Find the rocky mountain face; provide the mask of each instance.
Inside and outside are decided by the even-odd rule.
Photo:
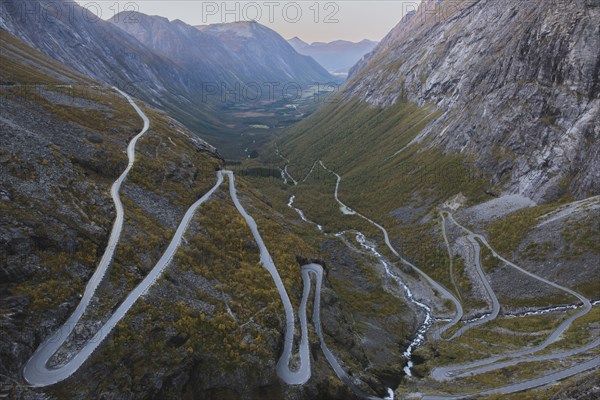
[[[336,74],[347,74],[352,67],[360,60],[369,53],[377,46],[378,42],[372,41],[366,39],[356,43],[343,40],[339,40],[327,43],[321,42],[316,42],[309,44],[296,37],[287,41],[299,53],[313,58],[329,71]]]
[[[196,27],[202,32],[218,40],[229,50],[231,59],[243,68],[241,74],[252,82],[264,80],[268,82],[276,82],[282,85],[289,83],[295,83],[303,86],[318,84],[324,85],[333,81],[332,76],[320,65],[310,58],[297,53],[281,36],[272,30],[255,22],[240,22],[227,24],[217,24]]]
[[[255,22],[243,22],[194,27],[177,20],[171,22],[162,17],[126,12],[117,15],[111,19],[113,23],[136,38],[157,53],[173,61],[184,68],[190,77],[198,77],[204,84],[225,84],[229,91],[237,85],[247,86],[257,84],[275,84],[279,89],[290,82],[303,86],[328,82],[333,79],[322,67],[309,58],[300,55],[293,50],[279,34]]]
[[[505,2],[471,1],[456,2],[424,1],[418,11],[398,24],[370,55],[358,63],[351,71],[352,76],[344,92],[345,99],[357,98],[374,105],[388,107],[404,99],[422,106],[432,106],[442,112],[419,135],[417,141],[441,148],[447,153],[458,153],[474,157],[478,166],[492,175],[497,190],[523,194],[537,201],[547,201],[555,199],[567,191],[580,198],[600,192],[600,164],[596,163],[600,155],[600,7],[599,1],[579,0],[567,4],[551,1],[536,1],[526,2],[509,0]]]
[[[110,83],[123,87],[138,82],[147,86],[145,93],[158,95],[167,90],[182,89],[184,82],[177,80],[170,85],[165,83],[181,75],[181,70],[154,54],[133,38],[122,34],[110,24],[98,19],[92,19],[90,11],[71,3],[72,8],[61,4],[52,5],[60,8],[49,7],[41,1],[26,0],[21,2],[3,2],[0,23],[1,28],[18,37],[31,46],[70,66],[74,69],[101,82]]]

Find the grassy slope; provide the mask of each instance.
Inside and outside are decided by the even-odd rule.
[[[438,202],[462,191],[472,202],[485,198],[483,181],[475,176],[475,172],[468,169],[469,161],[455,156],[445,156],[438,151],[426,149],[421,145],[413,145],[394,157],[390,157],[412,140],[438,113],[432,108],[420,108],[411,103],[403,102],[389,108],[374,107],[356,100],[330,104],[322,108],[310,118],[291,129],[281,142],[281,150],[293,160],[289,171],[308,170],[314,160],[321,159],[330,168],[342,175],[344,180],[341,189],[341,198],[360,211],[362,207],[380,217],[385,217],[390,210],[410,203],[415,194],[427,195],[430,200]]]
[[[462,192],[473,204],[488,198],[485,192],[488,185],[478,172],[469,168],[470,162],[460,156],[444,155],[440,150],[427,148],[425,144],[413,144],[395,156],[396,152],[411,142],[426,125],[439,114],[433,107],[421,108],[411,103],[401,102],[390,108],[375,107],[356,100],[346,101],[338,99],[318,110],[313,116],[293,127],[280,141],[281,152],[292,161],[288,170],[296,177],[301,177],[309,171],[314,161],[321,159],[331,169],[339,173],[343,179],[339,193],[340,199],[352,208],[384,225],[388,230],[396,247],[407,257],[417,263],[447,287],[451,287],[448,271],[448,257],[435,229],[439,222],[433,210],[445,200]],[[316,179],[311,180],[309,188],[300,190],[313,192],[310,196],[299,195],[297,200],[307,212],[308,216],[314,215],[317,223],[336,225],[342,215],[333,209],[329,212],[317,211],[324,204],[323,198],[332,195],[335,179],[329,174],[321,170]],[[401,207],[412,207],[419,210],[413,222],[427,216],[429,222],[422,224],[401,224],[389,213]],[[361,230],[361,225],[353,226]],[[382,238],[378,232],[376,237]]]

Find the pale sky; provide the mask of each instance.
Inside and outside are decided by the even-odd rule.
[[[302,0],[290,1],[267,0],[245,1],[165,0],[138,0],[134,1],[100,0],[91,1],[77,0],[81,5],[100,15],[102,19],[110,18],[120,11],[137,11],[150,15],[160,15],[170,20],[179,19],[191,25],[248,20],[254,20],[273,29],[287,39],[297,36],[306,42],[344,40],[359,41],[363,39],[380,40],[398,23],[406,12],[416,9],[421,0],[353,0],[331,1]]]

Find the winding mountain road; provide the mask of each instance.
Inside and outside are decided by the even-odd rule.
[[[284,307],[286,322],[286,328],[284,334],[284,348],[281,356],[276,365],[276,370],[279,377],[287,383],[299,385],[306,383],[311,375],[310,358],[308,338],[308,328],[306,322],[306,300],[304,296],[300,306],[301,336],[299,347],[300,366],[295,370],[290,369],[290,362],[292,358],[292,352],[295,330],[295,321],[294,310],[282,280],[263,240],[259,232],[258,227],[255,221],[246,211],[238,199],[235,187],[235,178],[232,172],[228,171],[218,171],[219,177],[223,174],[228,175],[229,181],[230,194],[235,206],[240,214],[245,220],[260,250],[260,263],[270,274],[274,282],[279,294]],[[305,291],[310,289],[310,285]]]
[[[468,330],[494,320],[499,315],[500,309],[500,303],[487,278],[482,268],[480,260],[481,260],[481,249],[479,244],[473,235],[468,235],[465,239],[473,251],[473,256],[472,260],[480,280],[482,283],[492,303],[492,309],[491,313],[487,314],[482,318],[476,320],[463,326],[451,336],[450,341],[462,335]]]
[[[130,96],[118,89],[113,89],[124,96],[142,119],[144,124],[142,130],[132,139],[127,148],[128,166],[111,187],[111,194],[116,210],[116,216],[106,249],[75,310],[59,330],[40,344],[24,367],[23,376],[30,385],[38,387],[52,385],[67,378],[80,368],[124,317],[139,298],[143,296],[161,275],[172,260],[181,243],[196,210],[214,194],[227,176],[229,180],[230,195],[236,208],[247,224],[260,251],[260,262],[271,275],[283,303],[286,321],[284,336],[284,348],[276,366],[277,375],[287,384],[302,385],[310,379],[311,369],[308,329],[307,306],[314,277],[315,286],[312,321],[326,359],[339,378],[353,389],[357,395],[370,400],[383,400],[369,395],[359,388],[343,369],[325,342],[320,319],[320,296],[323,273],[323,267],[315,263],[302,266],[303,292],[298,312],[300,324],[299,362],[296,368],[290,367],[295,333],[295,317],[293,307],[285,287],[271,256],[261,236],[256,222],[247,212],[238,199],[233,171],[218,171],[216,184],[186,211],[166,250],[147,276],[133,289],[92,339],[87,342],[73,357],[60,367],[52,368],[48,367],[49,360],[65,342],[81,319],[112,261],[122,230],[124,219],[124,211],[119,192],[122,185],[135,163],[135,149],[137,141],[147,132],[150,126],[149,119]],[[480,241],[499,259],[508,265],[540,281],[577,297],[583,304],[583,309],[565,320],[542,344],[534,347],[461,365],[436,368],[432,372],[433,379],[444,380],[487,372],[524,362],[543,361],[572,356],[592,349],[600,345],[600,337],[583,347],[549,354],[524,357],[542,350],[559,339],[574,320],[588,313],[592,307],[590,301],[578,293],[524,270],[498,255],[481,235],[477,235],[457,223],[450,212],[448,218],[467,233],[467,240],[473,248],[476,268],[492,301],[492,312],[488,317],[473,323],[469,327],[489,321],[498,315],[499,303],[480,265]],[[443,297],[455,304],[456,314],[450,323],[440,329],[439,334],[453,326],[462,318],[463,312],[460,302],[446,289],[414,265],[403,258],[391,244],[387,230],[382,226],[345,205],[337,196],[342,178],[319,161],[322,167],[337,177],[335,197],[343,214],[358,216],[375,226],[383,233],[385,243],[391,252],[420,275]],[[579,365],[529,381],[487,391],[480,394],[510,393],[543,385],[597,367],[600,363],[600,356]],[[288,173],[286,164],[281,177],[288,176],[296,186],[297,181]],[[425,396],[429,399],[458,398],[462,396]],[[430,309],[424,326],[428,328],[432,318]],[[463,333],[467,326],[458,330],[452,337],[456,337]],[[392,393],[385,399],[394,399]],[[289,205],[293,207],[293,195]],[[389,274],[399,280],[390,270]],[[427,329],[419,335],[426,335]]]
[[[112,260],[117,245],[119,241],[124,219],[124,209],[119,195],[120,187],[127,177],[135,162],[135,147],[138,140],[146,133],[150,126],[149,120],[142,110],[138,107],[130,96],[118,89],[113,87],[113,89],[125,97],[143,120],[143,127],[139,134],[132,139],[127,147],[128,165],[125,170],[113,184],[111,188],[111,196],[115,206],[116,216],[106,249],[94,273],[86,286],[80,302],[74,312],[57,332],[43,342],[34,353],[26,364],[23,373],[24,378],[33,386],[47,386],[69,377],[88,357],[75,358],[61,368],[53,369],[48,369],[46,365],[51,356],[62,346],[77,324],[87,308],[98,286],[101,282]],[[87,348],[82,350],[90,353],[95,349],[91,345]]]
[[[551,212],[538,218],[541,222],[537,226],[538,229],[543,226],[568,217],[584,209],[591,210],[595,209],[600,208],[600,196],[594,196],[589,198],[573,202],[565,205],[561,207],[557,210]]]
[[[321,327],[320,316],[320,295],[323,271],[322,266],[314,263],[302,266],[302,274],[304,286],[302,299],[299,308],[299,315],[301,336],[299,346],[299,366],[293,370],[290,365],[293,356],[292,351],[294,342],[295,324],[294,310],[282,280],[265,244],[261,236],[256,222],[246,211],[239,200],[235,188],[235,177],[231,171],[218,171],[229,176],[230,195],[239,213],[245,220],[260,250],[260,262],[270,274],[275,284],[283,304],[286,318],[286,329],[284,333],[284,349],[277,363],[276,370],[279,377],[288,384],[301,385],[307,382],[311,375],[310,350],[309,352],[307,313],[306,309],[311,287],[311,275],[316,275],[316,285],[313,309],[313,324],[320,341],[321,348],[327,360],[340,379],[346,383],[361,397],[372,400],[385,400],[378,397],[370,396],[357,387],[345,372],[335,357],[328,348],[325,342]]]
[[[101,260],[86,287],[81,300],[76,309],[60,329],[42,343],[33,354],[24,367],[23,376],[28,383],[33,386],[46,386],[54,384],[71,376],[83,364],[141,296],[143,296],[159,277],[170,262],[179,246],[190,222],[197,208],[209,198],[222,182],[222,176],[219,177],[215,186],[188,209],[177,229],[168,247],[160,259],[150,272],[126,298],[102,327],[98,331],[94,337],[90,340],[65,364],[56,368],[49,368],[47,364],[49,360],[65,342],[85,312],[112,259],[121,234],[124,217],[124,212],[119,193],[120,188],[135,163],[135,146],[140,137],[146,133],[150,125],[147,117],[130,96],[118,89],[113,88],[125,97],[140,116],[144,123],[142,131],[132,139],[127,148],[129,163],[126,169],[113,185],[110,192],[116,208],[116,217],[107,247]]]
[[[591,309],[591,304],[588,299],[576,292],[527,271],[498,255],[483,236],[474,233],[456,222],[451,213],[447,211],[448,219],[468,234],[464,238],[473,250],[473,259],[476,270],[492,303],[492,312],[483,317],[469,322],[455,332],[449,340],[459,337],[467,330],[495,319],[499,315],[500,304],[481,266],[481,251],[480,242],[490,250],[494,256],[513,268],[531,277],[574,296],[582,302],[583,306],[582,310],[563,321],[555,331],[540,345],[519,351],[496,356],[466,364],[434,368],[432,372],[432,377],[437,380],[447,380],[484,373],[526,362],[536,362],[560,359],[577,355],[593,349],[600,346],[600,337],[579,348],[546,354],[531,355],[542,351],[550,345],[560,339],[561,335],[569,328],[573,321],[587,314]],[[341,176],[326,167],[320,160],[320,165],[327,171],[335,175],[337,179],[334,195],[335,199],[344,215],[356,215],[371,223],[382,231],[386,245],[395,256],[399,257],[404,264],[412,267],[447,298],[453,300],[457,310],[455,318],[449,323],[433,334],[434,338],[440,338],[442,333],[459,322],[462,317],[462,307],[459,301],[444,288],[411,263],[403,259],[391,244],[386,230],[380,225],[345,205],[339,198],[338,192],[341,181]],[[546,385],[582,372],[596,368],[600,366],[600,356],[563,370],[547,374],[535,379],[484,391],[477,393],[481,395],[513,393]],[[474,393],[461,395],[426,395],[421,398],[432,400],[462,398],[474,395]],[[446,233],[445,220],[442,212],[444,240],[450,252],[450,246]],[[357,240],[364,246],[368,245],[357,236]],[[552,220],[563,218],[561,213]],[[577,207],[588,204],[575,203]]]
[[[448,329],[457,324],[463,316],[463,312],[462,305],[454,295],[444,287],[419,268],[402,257],[396,249],[392,245],[387,231],[384,227],[367,217],[357,212],[346,205],[339,199],[339,188],[342,179],[340,175],[326,167],[322,161],[319,161],[320,165],[327,171],[336,176],[337,180],[334,195],[335,200],[340,206],[340,211],[345,215],[356,215],[378,228],[383,234],[385,244],[394,255],[399,258],[403,264],[410,267],[425,279],[434,289],[440,293],[442,297],[450,301],[454,304],[456,311],[454,318],[447,324],[438,330],[436,334],[440,335]]]
[[[451,379],[462,376],[473,375],[529,361],[543,360],[550,355],[543,355],[535,357],[524,357],[544,350],[553,343],[560,339],[562,335],[571,325],[573,321],[585,315],[591,310],[592,306],[589,300],[577,292],[536,275],[516,265],[497,254],[484,237],[474,233],[457,222],[449,211],[448,218],[457,226],[469,235],[473,240],[477,239],[482,243],[492,252],[493,256],[515,269],[527,275],[544,283],[574,296],[580,300],[583,304],[582,310],[568,317],[539,345],[513,352],[490,357],[469,363],[458,365],[439,367],[433,369],[431,375],[433,379],[442,381]],[[570,355],[574,355],[588,350],[599,345],[600,341],[596,340],[578,349],[556,353],[559,357],[565,354]]]
[[[383,234],[386,245],[394,255],[400,259],[402,263],[412,268],[423,277],[436,290],[444,297],[451,301],[454,304],[457,311],[455,317],[447,324],[438,330],[434,335],[439,335],[459,322],[463,314],[461,303],[450,292],[420,269],[402,257],[391,244],[387,230],[382,226],[365,216],[353,210],[342,202],[339,198],[339,187],[341,183],[341,176],[335,172],[327,168],[320,159],[318,162],[324,170],[336,176],[337,179],[334,194],[335,201],[340,205],[340,211],[345,215],[355,215],[367,221],[378,228]],[[410,376],[412,366],[411,355],[413,350],[424,341],[427,333],[433,322],[433,318],[431,308],[422,302],[415,299],[410,290],[402,280],[392,270],[390,265],[384,263],[386,274],[404,288],[407,295],[408,299],[425,312],[425,320],[417,332],[416,336],[405,352],[408,362],[405,371]],[[304,182],[309,175],[314,171],[315,161],[308,175],[300,182]],[[294,197],[293,195],[287,205],[293,204]],[[277,154],[288,162],[290,161],[281,156],[277,148]],[[302,217],[303,213],[301,210],[295,209]],[[366,241],[360,245],[366,246]],[[304,218],[305,222],[311,222]],[[296,182],[291,175],[290,178]]]
[[[499,388],[491,389],[475,393],[456,395],[425,395],[420,398],[423,400],[441,400],[458,399],[471,398],[476,395],[481,396],[499,394],[510,394],[533,389],[550,384],[599,367],[600,365],[600,357],[596,357],[583,363],[541,377],[526,381],[504,386]]]
[[[124,212],[119,195],[119,189],[135,162],[135,143],[149,128],[149,120],[143,112],[127,94],[115,89],[127,99],[144,121],[144,128],[130,143],[128,147],[129,165],[113,186],[111,192],[117,211],[117,215],[106,251],[96,271],[88,283],[85,293],[76,310],[62,327],[56,333],[41,344],[24,367],[23,376],[31,385],[36,387],[52,385],[67,378],[77,371],[127,313],[133,305],[156,281],[171,261],[182,241],[185,233],[198,207],[208,200],[221,185],[226,175],[229,180],[230,195],[235,206],[248,225],[260,251],[260,262],[270,273],[283,303],[286,320],[286,328],[284,334],[284,348],[276,367],[276,371],[279,377],[288,384],[302,385],[307,382],[311,375],[310,353],[309,349],[307,313],[306,309],[311,288],[311,276],[316,276],[315,298],[313,308],[313,322],[323,352],[327,360],[339,378],[348,384],[359,396],[372,400],[385,400],[367,394],[360,389],[345,372],[325,343],[320,320],[320,298],[323,270],[319,264],[309,264],[302,267],[302,274],[304,285],[303,295],[299,309],[299,318],[301,326],[301,336],[299,348],[299,366],[293,370],[290,366],[295,330],[295,318],[293,308],[283,282],[260,234],[256,222],[246,211],[239,200],[235,187],[235,177],[231,171],[218,171],[216,184],[187,210],[168,247],[152,270],[126,298],[92,339],[87,342],[66,364],[56,368],[48,368],[48,361],[64,343],[85,311],[94,293],[102,279],[111,261],[121,233],[124,216]],[[385,399],[394,399],[392,394]]]
[[[312,320],[315,331],[320,342],[320,347],[328,362],[338,377],[346,384],[360,397],[369,400],[393,400],[393,391],[390,389],[388,390],[389,396],[383,399],[379,397],[369,395],[357,386],[352,379],[348,376],[326,344],[322,331],[320,317],[320,297],[323,273],[323,269],[321,265],[312,263],[302,266],[302,273],[304,288],[304,292],[300,311],[300,315],[306,318],[305,308],[311,285],[311,276],[316,277],[316,284],[314,297],[313,314]]]

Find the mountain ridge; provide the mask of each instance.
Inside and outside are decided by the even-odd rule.
[[[128,18],[135,18],[136,23],[129,23],[122,17],[123,13],[115,15],[110,21],[121,29],[134,37],[157,53],[184,66],[194,74],[201,74],[201,80],[206,83],[210,82],[225,83],[230,87],[240,84],[276,82],[282,85],[292,82],[304,86],[319,82],[328,82],[333,79],[322,67],[309,58],[297,54],[275,31],[255,22],[242,22],[207,25],[194,27],[178,20],[172,21],[159,17],[136,13],[126,12]]]
[[[378,42],[372,41],[365,39],[358,42],[353,42],[345,40],[337,40],[330,42],[319,42],[307,43],[296,37],[288,40],[288,42],[297,52],[313,58],[327,69],[333,73],[342,74],[346,73],[360,60],[367,54],[374,49]]]
[[[134,96],[142,99],[150,104],[166,109],[177,119],[198,131],[206,133],[217,128],[218,122],[210,115],[211,105],[201,102],[200,87],[197,83],[188,81],[183,78],[184,70],[166,58],[156,54],[132,36],[126,34],[110,23],[99,19],[90,21],[85,9],[77,4],[52,4],[59,8],[53,14],[40,0],[25,0],[19,3],[1,2],[0,27],[40,51],[99,82],[117,86]]]

